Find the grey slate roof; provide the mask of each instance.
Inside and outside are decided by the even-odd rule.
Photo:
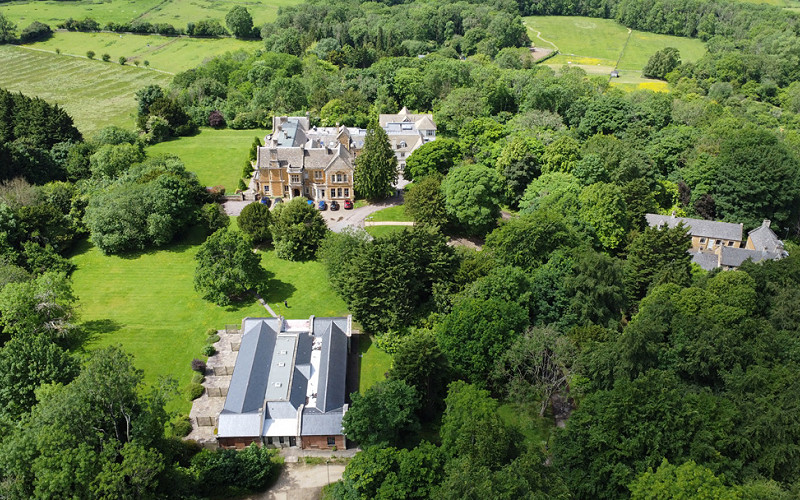
[[[322,413],[315,409],[312,408],[304,410],[302,420],[301,431],[301,435],[307,436],[320,435],[338,435],[343,433],[342,427],[343,409],[335,410],[330,412]]]
[[[655,214],[646,214],[646,220],[651,227],[657,227],[665,225],[670,228],[674,228],[681,222],[687,227],[690,235],[695,236],[728,240],[742,241],[743,229],[743,225],[733,223],[710,221],[706,220]]]
[[[755,262],[759,262],[763,260],[774,260],[779,259],[782,257],[780,253],[757,250],[753,250],[742,248],[722,247],[721,251],[720,262],[721,266],[737,267],[749,259]]]
[[[312,318],[309,322],[290,325],[275,318],[247,318],[244,322],[244,333],[224,407],[218,425],[220,437],[257,437],[264,422],[280,425],[277,431],[273,427],[270,432],[281,432],[287,421],[298,417],[298,412],[308,401],[309,380],[317,375],[317,388],[316,407],[305,407],[302,416],[303,421],[301,435],[305,435],[305,428],[313,435],[341,435],[341,420],[344,412],[349,318]],[[315,374],[311,361],[315,338],[321,340],[319,363]]]
[[[762,225],[748,233],[748,238],[756,250],[765,250],[769,252],[783,253],[783,243],[771,229],[769,220],[765,220]]]
[[[692,261],[697,264],[703,269],[707,271],[710,271],[718,267],[719,267],[719,256],[712,252],[707,251],[703,252],[702,251],[698,252],[690,252],[692,255]]]
[[[346,371],[347,339],[341,327],[335,321],[331,321],[322,335],[323,339],[317,397],[317,408],[322,411],[330,411],[342,407],[345,402],[345,383]]]
[[[243,334],[239,352],[224,406],[225,411],[237,413],[245,413],[251,411],[257,411],[262,407],[267,386],[270,365],[277,336],[277,319],[267,319],[256,324]]]

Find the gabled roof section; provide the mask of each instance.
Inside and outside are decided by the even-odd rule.
[[[762,224],[762,225],[748,233],[748,242],[752,245],[755,250],[778,253],[782,253],[784,249],[783,242],[781,241],[770,227],[770,221],[766,218]]]
[[[422,119],[417,120],[415,124],[418,130],[436,130],[437,128],[433,122],[429,115],[423,115]]]
[[[257,411],[262,407],[267,387],[271,363],[277,337],[277,320],[271,320],[265,319],[252,326],[243,334],[240,349],[223,409],[230,412],[243,413]]]
[[[666,226],[672,229],[682,222],[688,229],[688,233],[693,236],[727,240],[742,241],[743,229],[743,225],[739,224],[681,217],[677,217],[673,215],[646,214],[646,220],[651,227],[659,227]]]
[[[337,321],[331,321],[325,329],[322,335],[322,346],[316,408],[322,412],[326,412],[340,408],[345,404],[345,393],[347,350],[347,338],[342,328]]]
[[[335,167],[341,168],[352,169],[352,165],[350,152],[342,144],[338,144],[334,151],[334,155],[330,159],[328,163],[325,168],[326,171],[331,169]]]
[[[779,259],[783,256],[778,253],[759,250],[752,250],[743,248],[721,247],[719,261],[721,266],[732,267],[738,267],[748,259],[755,263],[765,260],[775,260]]]

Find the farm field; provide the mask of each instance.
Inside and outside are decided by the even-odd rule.
[[[262,141],[267,132],[266,130],[242,130],[202,128],[199,134],[189,137],[183,137],[153,145],[147,148],[148,155],[167,154],[174,154],[182,159],[188,170],[195,172],[203,185],[209,186],[222,185],[226,187],[228,193],[233,193],[238,185],[238,181],[241,176],[244,163],[248,160],[249,149],[255,137],[259,137]]]
[[[86,350],[118,344],[135,356],[135,365],[144,371],[146,383],[156,383],[160,377],[169,376],[175,378],[182,389],[188,385],[192,375],[190,363],[193,358],[200,357],[208,328],[221,329],[227,324],[240,324],[243,317],[267,317],[267,312],[255,299],[239,306],[223,308],[202,300],[193,287],[194,261],[201,239],[197,234],[161,250],[121,256],[106,256],[88,242],[82,242],[72,258],[78,269],[73,273],[73,289],[79,300],[79,320],[91,334],[82,347]],[[271,250],[263,253],[263,265],[271,276],[264,297],[276,311],[292,318],[303,318],[312,315],[325,316],[346,314],[345,305],[330,287],[322,264],[315,262],[298,263],[279,260]],[[188,414],[191,404],[183,395],[171,402],[169,409]],[[287,300],[290,307],[288,311],[283,308],[283,300]],[[282,311],[276,308],[279,301]]]
[[[631,33],[629,43],[625,45],[628,35],[628,29],[613,20],[583,17],[545,16],[533,16],[524,18],[530,37],[537,46],[559,49],[560,53],[547,61],[547,65],[556,69],[568,64],[579,66],[591,74],[608,75],[619,61],[620,79],[611,81],[616,85],[626,88],[648,88],[652,90],[667,90],[664,82],[643,78],[640,73],[652,54],[663,47],[672,46],[679,50],[683,61],[695,61],[705,53],[705,47],[701,40],[635,31]]]
[[[111,64],[116,64],[120,56],[126,57],[130,66],[136,61],[142,64],[146,59],[150,64],[150,68],[173,74],[193,68],[207,59],[226,52],[240,50],[253,51],[262,47],[261,41],[243,41],[232,38],[202,39],[183,37],[169,37],[154,35],[146,35],[102,33],[58,32],[48,40],[28,45],[28,47],[54,52],[59,49],[62,55],[72,55],[86,58],[86,51],[93,50],[98,61],[105,52],[111,56]]]
[[[91,17],[102,25],[108,22],[126,22],[135,19],[159,4],[162,0],[65,1],[51,0],[37,1],[16,1],[4,3],[1,9],[5,16],[17,24],[20,30],[35,20],[51,25],[55,29],[55,25],[69,18],[80,19]]]
[[[50,53],[12,46],[0,46],[0,87],[30,96],[37,96],[49,102],[59,104],[72,116],[78,129],[86,136],[106,126],[115,125],[127,128],[132,128],[136,110],[135,91],[149,84],[168,85],[171,80],[171,76],[155,71]]]
[[[77,19],[91,17],[103,25],[109,22],[128,22],[138,18],[153,23],[170,23],[176,27],[185,28],[187,23],[207,19],[217,19],[224,22],[224,15],[235,5],[243,5],[247,7],[257,25],[274,20],[280,7],[298,4],[303,0],[250,0],[243,2],[232,0],[151,0],[63,1],[29,1],[6,2],[2,8],[3,13],[22,28],[34,21],[44,22],[52,26],[71,17]]]

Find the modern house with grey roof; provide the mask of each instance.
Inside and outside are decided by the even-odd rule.
[[[693,256],[693,261],[705,270],[720,268],[726,270],[735,269],[747,260],[758,262],[765,260],[777,260],[788,256],[781,241],[770,227],[770,220],[764,220],[761,226],[749,232],[747,240],[743,241],[743,224],[677,217],[673,211],[672,215],[646,214],[646,220],[651,227],[666,227],[673,228],[682,223],[691,237],[692,245],[688,252]]]
[[[220,446],[241,448],[255,442],[261,445],[281,447],[295,446],[315,449],[346,448],[346,443],[342,428],[342,419],[347,409],[345,383],[351,332],[351,317],[317,318],[313,316],[306,320],[287,320],[283,318],[244,318],[242,326],[242,340],[223,409],[218,418],[217,439]]]

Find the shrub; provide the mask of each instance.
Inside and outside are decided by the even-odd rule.
[[[192,370],[201,373],[205,373],[207,367],[205,362],[203,360],[197,359],[196,358],[192,360],[191,364]]]
[[[149,64],[150,66],[149,60],[144,60],[143,63],[145,67],[149,67]]]
[[[127,58],[123,56],[120,56],[118,60],[119,64],[121,65],[125,65]]]
[[[36,21],[34,21],[21,32],[20,39],[22,43],[29,43],[46,39],[52,36],[52,29],[46,24]]]
[[[101,56],[103,57],[101,57],[104,62],[106,62],[110,61],[110,55],[106,53]]]
[[[95,55],[95,52],[91,50],[90,50],[86,52],[86,54],[87,58],[92,59],[94,59]]]
[[[219,341],[220,339],[219,334],[218,336],[215,332],[214,334],[208,336],[206,340],[207,343],[209,344],[213,344]]]
[[[242,191],[243,191],[247,190],[247,186],[244,181],[243,179],[239,179],[238,185],[238,189]]]
[[[195,384],[202,384],[205,380],[205,376],[201,373],[195,373],[192,378],[192,383]]]
[[[56,48],[55,51],[56,54],[60,54],[61,52],[59,48]]]
[[[192,401],[200,397],[204,393],[205,389],[203,385],[198,383],[191,383],[188,390],[189,398]]]
[[[189,417],[184,415],[172,422],[172,432],[174,436],[180,437],[184,437],[188,435],[192,430],[192,425]]]
[[[221,128],[225,126],[225,120],[221,112],[214,110],[209,114],[208,121],[209,125],[213,128]]]
[[[203,354],[207,356],[213,356],[216,352],[216,348],[212,345],[205,345],[203,349]]]

